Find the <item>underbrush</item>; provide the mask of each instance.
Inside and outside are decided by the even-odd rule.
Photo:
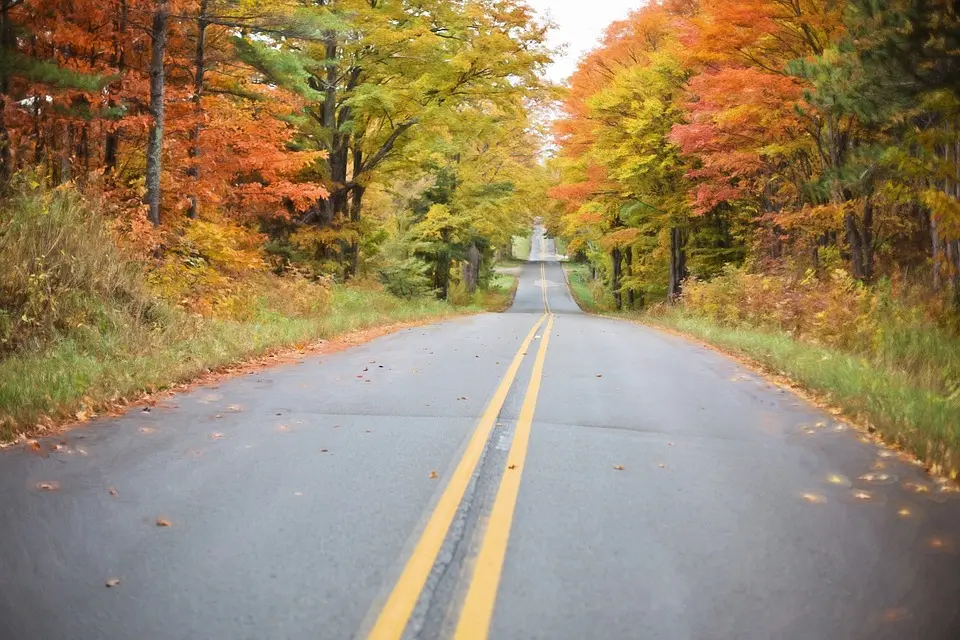
[[[908,374],[915,385],[953,399],[960,397],[960,340],[953,329],[934,320],[952,316],[940,308],[940,302],[914,293],[908,288],[886,279],[868,288],[841,270],[835,271],[826,279],[754,274],[728,267],[723,274],[707,282],[687,281],[680,305],[688,313],[707,318],[722,326],[735,327],[747,326],[783,331],[798,340],[813,343],[863,357],[877,365]]]
[[[278,277],[261,261],[260,238],[247,229],[220,223],[193,221],[168,234],[163,260],[139,260],[119,247],[126,243],[115,237],[107,220],[96,213],[96,206],[71,189],[51,190],[25,184],[0,210],[0,266],[5,276],[0,284],[0,442],[39,431],[66,419],[82,419],[135,398],[186,381],[206,371],[287,348],[298,347],[347,332],[396,323],[439,319],[482,309],[490,302],[482,294],[458,306],[429,297],[399,298],[388,293],[379,282],[365,282],[337,285],[291,273]]]
[[[575,300],[582,309],[589,312],[605,312],[613,309],[613,299],[602,282],[590,277],[589,265],[581,263],[564,262],[562,266],[566,273],[571,292]]]

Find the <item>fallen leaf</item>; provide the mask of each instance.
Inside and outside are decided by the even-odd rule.
[[[826,498],[822,495],[811,492],[804,492],[800,494],[802,499],[807,502],[813,504],[822,504],[826,502]]]
[[[156,526],[161,527],[168,527],[172,526],[172,522],[164,518],[160,517],[159,516],[156,520]]]
[[[602,378],[602,374],[596,374],[595,377],[598,378]]]
[[[55,481],[49,481],[47,482],[41,482],[36,485],[38,490],[47,491],[58,491],[60,487],[59,483]]]
[[[143,434],[151,434],[155,432],[156,430],[155,428],[146,426],[143,426],[138,429],[139,432]]]
[[[509,464],[507,468],[511,470],[516,469],[517,464],[511,464],[510,466]]]
[[[288,426],[283,424],[281,424],[277,426],[277,430],[283,432],[288,432],[292,431],[291,427]]]
[[[118,491],[114,488],[112,488],[112,487],[108,489],[108,493],[112,496],[116,496],[118,495]]]
[[[431,471],[429,475],[429,478],[432,479],[437,479],[438,477],[438,473],[435,471]]]
[[[222,415],[221,414],[217,414],[212,417],[215,419],[222,419]]]
[[[666,467],[666,465],[662,463],[659,463],[658,467],[661,468],[661,469]]]
[[[890,609],[883,613],[881,617],[882,621],[886,623],[893,623],[898,622],[912,618],[912,615],[908,609],[902,607],[900,608]]]
[[[851,482],[847,477],[840,474],[832,473],[827,475],[826,480],[828,483],[847,487],[853,486]]]
[[[219,439],[223,438],[223,434],[220,432],[213,432],[210,436],[211,439]]]
[[[616,470],[621,471],[625,469],[626,468],[622,465],[615,465],[612,467]]]
[[[107,580],[106,579],[105,586],[108,588],[112,588],[117,586],[121,583],[119,578],[111,578]]]
[[[670,446],[674,446],[674,443],[672,442],[668,442],[667,445]]]
[[[142,410],[143,413],[150,413],[151,411],[150,407],[144,407]]]
[[[241,411],[241,407],[239,405],[231,404],[232,405],[228,405],[227,410],[231,412],[237,412]]]

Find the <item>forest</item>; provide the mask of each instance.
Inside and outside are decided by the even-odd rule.
[[[545,193],[547,174],[540,161],[543,133],[535,115],[553,94],[542,73],[551,56],[544,42],[548,27],[518,0],[419,1],[365,0],[2,0],[0,7],[0,271],[0,353],[5,381],[0,404],[20,406],[42,378],[44,392],[6,425],[30,423],[51,399],[84,416],[105,401],[283,345],[302,344],[346,328],[499,306],[509,297],[510,283],[492,273],[494,258],[510,254],[511,238],[526,231]],[[128,372],[131,360],[143,360],[141,373],[104,374],[109,362]],[[124,377],[118,388],[100,380]]]

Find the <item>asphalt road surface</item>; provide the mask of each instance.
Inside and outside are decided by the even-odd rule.
[[[0,453],[0,639],[482,638],[572,640],[626,638],[707,639],[960,638],[960,498],[891,452],[861,441],[847,426],[710,349],[635,324],[583,315],[572,300],[551,242],[538,233],[512,309],[401,331],[356,348],[250,374],[175,396],[146,413],[139,409],[71,431],[59,450],[42,457],[16,448]]]

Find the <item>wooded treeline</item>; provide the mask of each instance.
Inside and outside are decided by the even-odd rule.
[[[235,271],[265,265],[339,279],[371,274],[399,293],[435,291],[445,298],[452,273],[472,291],[494,252],[524,225],[546,182],[537,162],[540,142],[528,114],[547,93],[539,75],[550,56],[543,42],[546,30],[523,2],[503,0],[0,0],[0,190],[17,189],[17,173],[37,182],[95,190],[122,237],[154,265],[154,278],[175,297],[188,296],[202,269],[225,265]]]
[[[570,251],[588,259],[608,283],[617,309],[680,296],[686,278],[709,279],[736,264],[755,272],[813,278],[842,268],[862,283],[893,280],[935,293],[936,298],[960,304],[960,3],[946,0],[665,0],[650,3],[609,28],[601,44],[581,61],[557,128],[560,151],[555,167],[560,181],[551,194],[560,204],[551,226],[570,242]]]

